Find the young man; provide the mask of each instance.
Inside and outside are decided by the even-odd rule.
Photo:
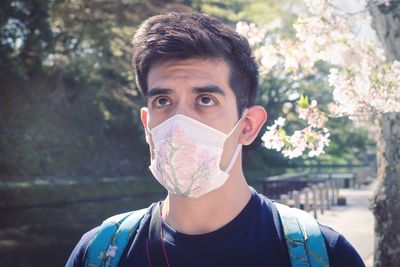
[[[290,266],[290,259],[282,225],[276,206],[267,198],[259,194],[246,183],[241,164],[241,146],[252,144],[268,115],[263,107],[254,105],[258,81],[258,71],[247,40],[215,18],[198,13],[172,14],[151,17],[141,25],[133,40],[133,63],[139,88],[147,100],[147,108],[141,108],[141,118],[150,150],[151,162],[150,168],[155,178],[169,191],[165,201],[153,204],[143,212],[143,216],[137,229],[131,234],[125,247],[111,246],[101,256],[109,259],[115,256],[117,249],[124,249],[117,266]],[[329,259],[330,266],[365,266],[358,254],[342,235],[327,227],[320,226]],[[99,229],[95,228],[84,235],[70,256],[66,266],[85,266],[89,247]]]

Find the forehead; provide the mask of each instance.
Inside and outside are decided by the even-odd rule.
[[[230,69],[228,64],[223,59],[186,59],[184,60],[170,60],[153,65],[150,69],[147,80],[148,88],[149,92],[153,88],[167,88],[173,90],[179,90],[202,86],[218,86],[227,94],[234,94],[229,84]]]

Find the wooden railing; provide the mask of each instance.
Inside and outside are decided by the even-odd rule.
[[[339,193],[339,189],[336,185],[336,181],[327,181],[324,183],[320,183],[313,185],[310,187],[306,187],[300,190],[294,190],[286,194],[282,194],[277,201],[283,204],[305,210],[312,213],[316,219],[319,211],[323,215],[325,210],[330,210],[332,206],[337,205],[337,200]]]
[[[287,205],[305,210],[313,213],[314,217],[317,217],[317,211],[323,214],[325,210],[329,210],[334,205],[336,205],[340,187],[345,187],[347,188],[356,186],[356,177],[355,173],[316,173],[302,172],[268,177],[262,178],[258,181],[262,182],[263,194],[276,201]]]

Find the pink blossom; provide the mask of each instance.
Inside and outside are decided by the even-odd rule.
[[[324,152],[324,148],[329,144],[329,131],[324,125],[327,120],[323,112],[319,111],[316,101],[311,101],[311,105],[306,108],[297,107],[297,110],[299,114],[299,118],[306,120],[309,125],[301,130],[297,130],[291,135],[289,137],[283,129],[285,123],[285,119],[281,117],[275,120],[273,125],[267,127],[267,130],[262,137],[262,140],[266,148],[281,151],[284,156],[292,159],[301,156],[307,150],[310,157],[318,156]]]
[[[369,13],[362,13],[352,16],[350,21],[348,14],[336,6],[332,0],[304,0],[311,14],[310,16],[299,18],[293,26],[296,31],[296,40],[279,40],[274,43],[266,38],[267,32],[258,28],[255,24],[238,23],[238,30],[243,34],[251,37],[251,45],[256,48],[257,57],[266,72],[274,68],[279,67],[287,72],[295,81],[305,75],[315,73],[314,62],[323,61],[332,66],[328,79],[329,86],[333,89],[333,103],[329,105],[334,115],[347,116],[375,113],[400,112],[400,61],[387,62],[382,46],[377,40],[364,38],[358,35],[353,26],[371,20]],[[329,133],[324,129],[327,118],[317,107],[317,103],[311,103],[310,107],[296,108],[300,118],[305,120],[308,126],[302,130],[295,132],[292,136],[288,136],[283,129],[285,119],[281,119],[268,127],[262,138],[265,147],[281,151],[286,156],[291,158],[299,156],[308,150],[308,156],[313,157],[324,153],[325,147],[329,145]],[[376,0],[388,4],[388,0]]]

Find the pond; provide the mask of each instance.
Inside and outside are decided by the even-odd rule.
[[[27,267],[45,267],[64,266],[71,252],[83,233],[98,225],[105,219],[116,214],[149,206],[152,203],[165,198],[160,194],[150,194],[145,196],[131,197],[127,197],[113,200],[89,202],[54,206],[0,210],[0,255],[1,261],[0,266]]]
[[[115,197],[110,200],[82,201],[72,204],[39,206],[27,208],[7,208],[0,211],[0,266],[10,267],[31,267],[64,266],[72,250],[83,234],[94,227],[98,226],[105,219],[116,214],[146,207],[155,202],[164,198],[164,193],[152,193],[144,194],[139,192],[155,192],[149,190],[154,185],[149,185],[139,190],[137,196],[121,197]],[[119,192],[123,189],[129,193],[139,186],[128,181],[122,182],[97,185],[96,187],[80,186],[85,189],[84,193],[96,191],[112,191]],[[313,171],[309,169],[271,169],[267,175],[274,175],[283,173],[305,171]],[[324,172],[346,172],[356,170],[345,168],[341,169],[336,167],[331,169],[324,168]],[[38,190],[35,194],[44,194],[44,192],[61,192],[70,194],[74,191],[61,190],[43,191]],[[248,181],[257,191],[262,192],[260,186],[255,179]],[[13,203],[27,194],[30,191],[23,191],[18,198],[14,198]],[[265,175],[258,174],[254,177],[261,177]],[[139,184],[145,184],[142,180]]]

